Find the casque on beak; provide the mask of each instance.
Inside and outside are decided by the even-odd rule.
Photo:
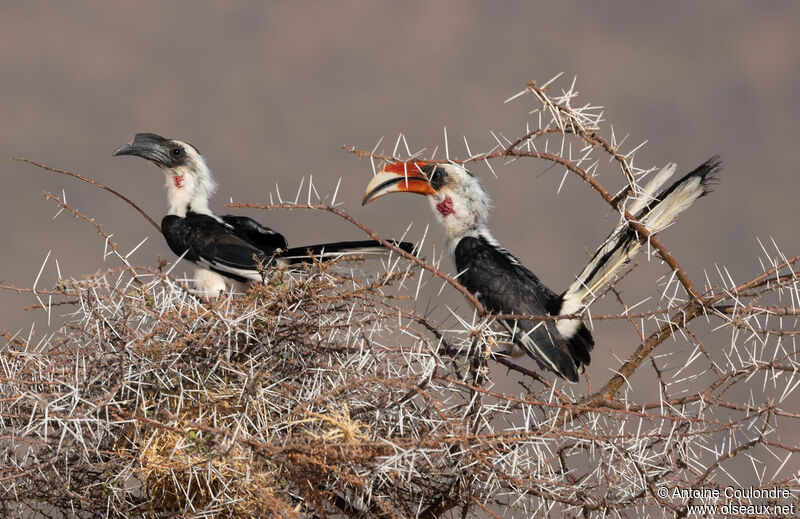
[[[171,167],[175,165],[172,157],[170,157],[168,148],[165,145],[166,139],[155,134],[147,133],[140,133],[135,135],[134,140],[130,143],[120,147],[111,155],[115,156],[128,155],[141,157],[162,166]]]
[[[363,206],[374,200],[385,195],[396,192],[403,192],[416,193],[422,195],[431,195],[436,193],[435,189],[431,186],[427,177],[420,168],[427,163],[421,162],[399,162],[386,165],[378,174],[374,176],[367,186],[362,201]]]

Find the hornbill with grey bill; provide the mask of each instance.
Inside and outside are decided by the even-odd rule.
[[[361,204],[366,204],[389,193],[406,192],[426,195],[445,230],[447,245],[453,256],[460,283],[471,292],[487,311],[495,313],[538,316],[575,314],[583,310],[598,292],[647,239],[624,220],[614,229],[572,284],[559,296],[493,238],[487,226],[490,200],[480,181],[460,164],[415,162],[389,163],[369,182]],[[557,320],[501,320],[515,344],[544,367],[575,383],[588,363],[595,342],[582,320],[566,318]],[[698,198],[709,192],[709,186],[720,166],[719,157],[714,157],[662,190],[677,168],[673,163],[662,168],[635,198],[631,197],[627,206],[629,213],[653,235],[666,227]]]
[[[290,265],[344,256],[387,255],[392,251],[373,240],[335,242],[289,248],[284,236],[248,217],[232,215],[215,215],[209,207],[209,200],[215,191],[216,184],[204,158],[193,145],[179,140],[167,139],[153,133],[138,133],[132,142],[117,149],[112,155],[131,155],[144,158],[159,167],[165,174],[169,209],[161,224],[162,232],[172,252],[202,267],[195,273],[195,286],[207,295],[215,295],[226,288],[226,282],[230,285],[262,280],[262,269],[276,263]],[[407,252],[413,251],[413,244],[405,242],[394,243]]]

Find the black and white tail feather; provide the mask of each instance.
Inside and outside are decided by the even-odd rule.
[[[654,236],[666,228],[697,199],[709,193],[716,174],[720,169],[720,160],[716,155],[666,188],[662,189],[676,171],[676,164],[669,164],[657,172],[627,208],[628,212]],[[558,307],[553,309],[551,313],[557,315],[567,315],[582,312],[648,240],[642,236],[623,218],[598,249],[586,266],[561,296]],[[557,321],[555,326],[561,336],[565,338],[569,357],[556,353],[550,358],[544,360],[547,367],[571,381],[577,380],[573,373],[581,374],[589,362],[594,343],[590,333],[580,319],[563,319]],[[543,355],[540,340],[535,348],[526,350],[541,362]],[[530,341],[516,341],[524,346],[530,345]]]
[[[646,186],[643,191],[626,210],[653,235],[663,230],[696,200],[710,192],[710,186],[720,168],[720,159],[715,156],[674,183],[663,192],[659,192],[676,170],[676,165],[672,163],[662,168]],[[623,219],[597,250],[590,261],[562,296],[562,306],[559,312],[563,315],[574,313],[585,307],[603,286],[607,284],[620,269],[646,242],[646,238],[642,236]],[[560,329],[565,331],[574,322],[567,320],[560,323]]]
[[[279,262],[288,265],[306,264],[315,261],[333,260],[345,257],[354,257],[386,256],[391,251],[375,240],[365,240],[363,241],[345,241],[291,248],[281,253],[277,258]],[[414,253],[414,248],[412,244],[405,242],[390,242],[394,245],[409,253]]]
[[[715,156],[668,187],[662,190],[676,170],[676,164],[669,164],[659,171],[626,209],[640,223],[646,227],[652,236],[663,230],[696,200],[710,192],[710,186],[720,168],[719,158]],[[593,300],[601,289],[605,287],[648,239],[639,233],[623,218],[621,222],[610,234],[575,280],[560,297],[558,303],[551,313],[555,315],[567,315],[582,312]],[[569,357],[557,353],[545,364],[557,373],[574,382],[578,376],[589,362],[594,343],[590,333],[582,321],[578,319],[563,319],[556,322],[556,328],[561,336],[565,339]],[[541,362],[541,352],[526,350]]]

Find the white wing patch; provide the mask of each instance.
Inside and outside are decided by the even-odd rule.
[[[517,323],[515,320],[513,328],[506,320],[500,321],[511,337],[512,341],[517,342],[532,356],[546,365],[552,371],[558,374],[563,378],[567,378],[562,372],[544,352],[539,347],[534,340],[529,337],[531,333],[544,324],[544,320],[540,322],[529,331],[525,333],[518,331]]]
[[[261,275],[257,269],[250,269],[238,268],[223,264],[211,261],[204,257],[199,257],[196,263],[200,266],[210,270],[212,268],[218,271],[229,273],[233,275],[256,281],[261,281],[262,279]]]

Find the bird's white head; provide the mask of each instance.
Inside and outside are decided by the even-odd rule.
[[[388,193],[401,192],[415,193],[427,196],[436,215],[444,227],[448,242],[453,248],[463,236],[475,236],[484,231],[490,206],[490,199],[479,180],[461,165],[449,163],[401,162],[386,165],[368,184],[362,202],[362,206]]]
[[[158,166],[165,174],[170,214],[184,217],[189,210],[198,213],[213,215],[207,203],[216,189],[216,183],[203,157],[195,147],[188,143],[172,139],[167,139],[152,133],[138,133],[132,142],[121,147],[114,152],[113,156],[130,155],[142,157]]]

